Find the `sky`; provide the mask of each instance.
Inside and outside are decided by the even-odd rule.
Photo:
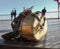
[[[23,7],[29,8],[29,7],[33,6],[35,7],[31,10],[34,11],[41,11],[45,6],[46,8],[46,10],[49,11],[53,11],[57,10],[57,2],[53,0],[0,0],[0,14],[10,14],[11,11],[14,7],[16,9],[17,13],[19,13],[23,11]]]

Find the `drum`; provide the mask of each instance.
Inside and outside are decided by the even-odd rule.
[[[37,14],[33,14],[35,15],[30,14],[28,15],[23,19],[22,20],[19,18],[18,17],[13,20],[11,24],[13,31],[12,33],[9,33],[2,35],[2,39],[3,38],[7,40],[9,40],[13,38],[14,36],[14,40],[17,35],[17,37],[20,36],[19,39],[20,37],[27,40],[36,41],[42,40],[45,36],[47,32],[47,21],[45,17],[40,14],[42,13]],[[39,22],[38,20],[39,18]],[[15,37],[15,35],[16,35],[16,36]]]
[[[31,14],[26,16],[27,17],[23,20],[21,22],[18,28],[19,31],[22,31],[18,33],[22,36],[21,37],[27,40],[38,41],[42,39],[46,34],[47,30],[47,21],[45,17],[41,15],[41,13],[37,14],[36,13],[37,17],[41,20],[39,22],[38,19],[32,15]]]
[[[20,37],[24,38],[24,39],[26,39],[26,40],[31,40],[31,41],[38,41],[44,38],[47,32],[47,21],[44,15],[42,15],[42,13],[40,13],[40,11],[37,12],[34,12],[32,13],[31,10],[30,10],[33,6],[30,8],[26,10],[24,9],[24,11],[22,13],[21,12],[19,16],[16,17],[11,23],[11,25],[13,30],[13,33],[11,33],[12,35],[10,35],[10,32],[9,35],[8,34],[3,35],[2,37],[6,39],[9,39],[10,38],[10,36],[13,36],[13,38],[16,33],[18,33],[17,36],[20,35]],[[6,36],[7,38],[5,38]],[[26,11],[28,11],[26,12]],[[24,16],[22,17],[22,16]],[[14,33],[14,32],[16,32]],[[14,35],[13,34],[14,34]]]

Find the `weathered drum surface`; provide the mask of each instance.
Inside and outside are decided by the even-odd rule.
[[[24,19],[19,18],[20,16],[15,18],[12,22],[11,25],[12,23],[12,28],[15,33],[18,37],[19,34],[20,36],[21,37],[27,40],[38,41],[42,39],[43,39],[46,34],[47,30],[47,22],[46,18],[41,14],[43,13],[37,12],[39,13],[34,12],[36,13],[31,13],[27,15],[26,15]],[[9,35],[6,34],[2,36],[3,38],[8,39],[10,38]],[[9,34],[10,34],[10,33],[9,32]],[[6,37],[8,38],[5,38]]]
[[[31,14],[26,16],[24,20],[22,20],[20,25],[19,26],[18,28],[17,26],[17,30],[22,31],[18,33],[22,36],[22,38],[29,40],[38,41],[42,39],[45,35],[47,31],[47,20],[46,19],[44,20],[45,17],[40,14],[42,13],[40,13],[36,16],[40,19],[40,23],[37,19],[38,18],[33,18],[35,17],[31,15]],[[40,26],[41,24],[42,28]],[[14,27],[13,29],[15,29]],[[41,17],[42,17],[42,18],[41,19]],[[45,22],[44,23],[44,21],[45,21]],[[44,25],[43,26],[43,24],[44,24]]]
[[[47,31],[47,20],[45,18],[45,24],[44,21],[44,17],[42,18],[40,22],[37,22],[39,21],[35,18],[32,17],[34,16],[29,16],[28,18],[26,17],[23,21],[20,27],[22,27],[18,29],[22,31],[22,33],[20,33],[22,37],[28,40],[38,41],[42,39],[45,35]],[[39,26],[43,24],[44,22],[44,26],[42,26],[42,28]],[[40,12],[40,14],[41,14],[41,13]],[[32,18],[33,18],[33,19],[32,20]],[[26,21],[26,22],[25,23],[25,21]]]

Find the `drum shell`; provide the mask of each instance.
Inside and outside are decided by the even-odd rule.
[[[47,31],[47,20],[45,20],[45,25],[44,23],[43,29],[39,29],[39,30],[38,32],[36,28],[35,30],[33,26],[35,25],[33,25],[36,18],[32,18],[34,17],[31,15],[30,15],[26,16],[26,17],[23,21],[22,20],[20,25],[18,25],[20,26],[15,29],[12,27],[14,31],[15,30],[21,31],[18,33],[22,36],[21,37],[27,40],[38,41],[42,39],[45,35]],[[38,24],[38,20],[37,23],[34,24]],[[40,27],[39,25],[38,28]],[[17,19],[18,21],[18,18]],[[41,23],[41,22],[40,21],[40,23]]]
[[[44,26],[42,30],[41,28],[38,32],[34,32],[33,28],[34,30],[34,28],[30,26],[29,25],[24,27],[22,25],[22,34],[20,31],[20,33],[22,37],[23,38],[27,40],[35,41],[36,42],[43,39],[45,36],[47,32],[47,19],[45,22],[45,26]],[[27,26],[27,30],[26,28]],[[35,29],[35,31],[36,31],[36,30]]]

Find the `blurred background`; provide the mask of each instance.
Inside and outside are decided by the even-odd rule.
[[[0,20],[10,20],[11,19],[11,15],[10,15],[13,8],[15,8],[17,13],[17,15],[21,12],[23,11],[23,7],[30,8],[28,7],[34,6],[34,8],[32,10],[33,12],[38,11],[42,11],[43,8],[46,7],[46,12],[47,10],[45,17],[48,18],[58,18],[58,3],[54,0],[47,0],[49,1],[45,0],[0,0]],[[60,3],[60,0],[59,1]],[[60,12],[60,11],[59,10],[59,12]],[[59,17],[60,17],[60,16],[59,15]]]

